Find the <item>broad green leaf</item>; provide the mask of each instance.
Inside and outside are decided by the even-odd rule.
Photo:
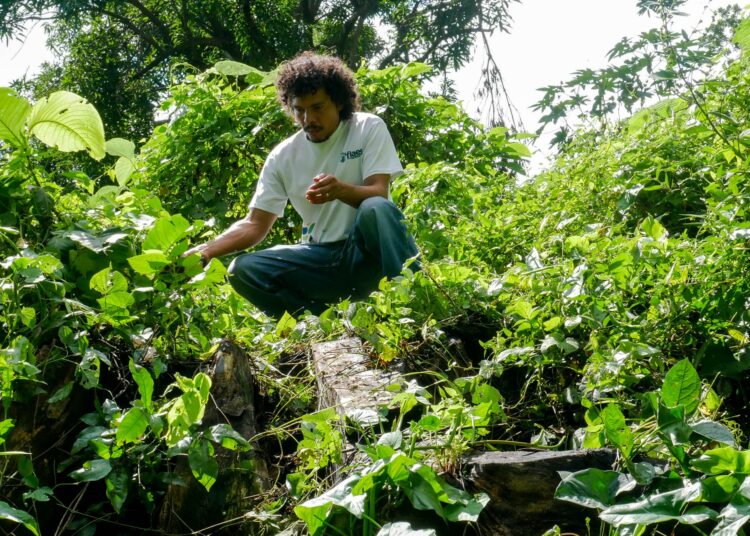
[[[189,280],[189,284],[196,287],[200,287],[222,282],[225,281],[227,271],[223,264],[218,259],[214,258],[209,263],[206,268]]]
[[[251,448],[250,443],[229,425],[227,424],[217,424],[210,428],[206,436],[210,440],[230,450],[247,450]]]
[[[288,337],[288,336],[294,328],[296,326],[297,322],[292,315],[287,312],[285,312],[276,324],[276,328],[275,332],[278,337]]]
[[[736,446],[735,438],[731,430],[722,424],[711,420],[701,420],[701,421],[689,424],[690,429],[695,433],[703,437],[732,446]]]
[[[429,65],[422,63],[412,62],[401,67],[401,78],[404,80],[416,77],[423,74],[429,73],[433,70]]]
[[[29,131],[46,144],[65,152],[85,150],[96,160],[101,160],[105,155],[105,141],[104,130],[101,118],[95,108],[83,98],[73,93],[65,91],[58,91],[39,101],[34,105],[28,119]]]
[[[365,510],[366,494],[354,494],[353,489],[360,479],[360,475],[355,474],[349,476],[332,488],[321,495],[305,502],[294,508],[295,514],[306,523],[311,536],[317,536],[326,525],[326,521],[334,505],[344,508],[357,518],[361,518]]]
[[[633,435],[626,422],[625,418],[620,409],[616,404],[609,404],[600,414],[603,421],[605,434],[608,440],[622,451],[625,456],[629,457],[633,447]]]
[[[145,408],[150,411],[152,403],[152,399],[154,387],[154,381],[149,371],[144,367],[135,364],[132,359],[129,362],[129,369],[134,380],[137,384],[141,400]]]
[[[99,386],[99,381],[101,365],[101,352],[90,348],[87,348],[78,366],[78,371],[81,376],[80,382],[83,387],[87,389],[91,389]]]
[[[246,64],[229,60],[223,60],[225,61],[220,61],[214,64],[214,68],[218,73],[230,76],[242,76],[251,73],[254,69],[250,66]]]
[[[36,312],[33,308],[29,307],[22,307],[19,314],[21,320],[24,325],[29,328],[33,328],[36,323]]]
[[[14,508],[4,501],[0,501],[0,519],[11,521],[17,523],[22,524],[31,532],[35,535],[40,536],[39,528],[35,519],[25,511]]]
[[[105,149],[108,154],[113,156],[124,157],[128,159],[133,159],[135,156],[135,144],[129,140],[121,138],[112,138],[114,139],[106,140]]]
[[[126,233],[114,233],[100,236],[96,236],[84,231],[73,231],[62,235],[86,248],[97,253],[105,252],[114,244],[119,241],[128,236]]]
[[[718,522],[709,536],[737,536],[742,528],[750,521],[750,504],[743,502],[737,502],[733,501],[722,509],[719,515]]]
[[[394,522],[385,524],[378,532],[376,536],[436,536],[437,534],[434,529],[414,529],[408,522]]]
[[[84,462],[82,468],[72,472],[70,477],[80,482],[86,482],[100,480],[108,475],[112,469],[110,461],[103,459],[96,459]]]
[[[24,130],[25,121],[31,109],[30,104],[22,97],[18,96],[14,90],[6,87],[0,87],[0,138],[9,142],[18,147],[25,145],[26,137]]]
[[[169,265],[171,261],[167,257],[161,250],[148,250],[143,252],[145,253],[128,258],[128,262],[133,269],[138,273],[146,276],[150,278],[161,271],[164,267]]]
[[[105,481],[106,489],[106,493],[115,511],[119,514],[128,495],[130,484],[130,475],[126,467],[122,465],[117,465],[115,469],[108,474]]]
[[[624,525],[650,524],[673,520],[678,520],[684,523],[692,524],[716,517],[716,512],[703,506],[694,507],[684,512],[685,506],[700,497],[701,490],[700,483],[692,482],[679,489],[659,494],[651,495],[630,503],[618,504],[604,510],[599,514],[600,519],[617,527]]]
[[[619,489],[629,483],[627,476],[615,471],[607,471],[594,468],[590,468],[570,474],[564,477],[556,489],[555,498],[560,499],[591,508],[603,509],[614,504]]]
[[[680,361],[671,368],[666,375],[664,381],[661,391],[661,397],[667,407],[684,406],[687,415],[691,415],[696,410],[700,403],[701,387],[701,381],[695,369],[687,359]]]
[[[742,475],[735,476],[735,475],[724,474],[709,477],[701,480],[702,491],[701,492],[701,498],[702,502],[720,503],[725,503],[731,500],[734,495],[740,488],[745,479]]]
[[[116,316],[129,307],[136,301],[130,292],[116,291],[118,292],[111,292],[100,298],[97,301],[104,312]]]
[[[126,186],[130,177],[135,170],[135,165],[133,160],[124,157],[120,157],[116,162],[114,168],[115,173],[115,177],[117,181],[120,186]]]
[[[724,447],[705,451],[699,458],[691,460],[691,465],[695,468],[707,474],[714,474],[729,473],[746,475],[750,473],[750,451],[746,450],[740,451],[730,447]]]
[[[214,456],[214,449],[211,443],[203,439],[197,439],[192,442],[188,454],[188,460],[192,473],[198,482],[208,491],[209,491],[215,482],[218,476],[218,464]]]
[[[129,443],[138,440],[148,428],[149,422],[147,415],[139,407],[133,407],[123,415],[117,427],[116,436],[117,443]]]
[[[190,226],[189,222],[185,218],[178,214],[164,217],[157,220],[147,234],[142,246],[144,251],[153,250],[160,250],[166,253],[174,243],[182,239],[186,236],[186,232]]]
[[[65,384],[49,397],[48,404],[53,404],[61,401],[65,399],[69,396],[72,391],[74,385],[72,381]]]

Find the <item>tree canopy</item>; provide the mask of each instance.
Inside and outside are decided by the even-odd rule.
[[[202,70],[222,59],[240,61],[267,70],[304,50],[314,49],[337,55],[355,69],[364,61],[380,68],[399,63],[415,61],[430,63],[440,72],[461,67],[470,59],[477,34],[508,30],[510,4],[519,0],[497,0],[482,2],[463,0],[228,0],[165,2],[154,0],[28,0],[0,5],[0,37],[7,39],[18,35],[26,21],[40,18],[50,23],[51,43],[61,58],[60,65],[43,73],[40,80],[27,85],[30,94],[37,96],[62,88],[76,91],[91,100],[104,117],[105,124],[130,129],[130,135],[145,136],[154,101],[169,86],[169,68],[182,61]]]

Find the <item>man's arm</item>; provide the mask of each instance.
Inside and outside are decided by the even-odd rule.
[[[306,198],[313,204],[321,204],[338,199],[356,209],[364,199],[376,196],[387,198],[390,179],[389,174],[377,174],[367,177],[362,185],[355,185],[343,182],[328,174],[322,174],[313,178],[313,185],[306,191]]]
[[[215,257],[219,257],[232,252],[249,248],[261,242],[267,235],[277,218],[275,214],[260,209],[254,208],[247,217],[232,224],[229,228],[214,239],[198,246],[192,248],[184,253],[183,256],[199,253],[206,262]]]

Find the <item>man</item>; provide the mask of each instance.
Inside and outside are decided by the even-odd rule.
[[[303,220],[301,243],[294,245],[284,245],[238,256],[229,266],[229,281],[237,292],[271,316],[308,310],[318,315],[330,304],[346,297],[362,298],[376,288],[380,278],[397,276],[407,260],[417,255],[417,249],[403,222],[403,215],[389,199],[389,181],[403,172],[392,140],[383,121],[375,115],[359,112],[359,96],[352,72],[339,59],[306,52],[281,66],[276,83],[279,99],[301,130],[275,147],[269,155],[261,172],[255,194],[250,203],[250,213],[213,240],[189,250],[186,254],[200,253],[204,263],[215,257],[254,246],[263,240],[289,201]]]

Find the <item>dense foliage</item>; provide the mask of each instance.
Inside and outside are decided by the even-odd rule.
[[[620,454],[612,471],[590,469],[565,476],[557,497],[586,506],[615,534],[666,533],[682,523],[716,535],[738,534],[750,517],[746,382],[750,368],[748,125],[750,121],[750,57],[745,52],[719,74],[604,130],[578,133],[550,170],[526,182],[516,176],[528,149],[503,128],[485,129],[446,99],[424,97],[418,92],[427,67],[415,64],[357,73],[366,106],[386,119],[408,168],[391,189],[421,247],[425,270],[384,282],[365,302],[333,304],[323,315],[270,320],[230,291],[219,259],[203,270],[195,258],[180,258],[190,242],[212,235],[243,213],[266,152],[293,128],[278,107],[264,73],[235,63],[222,63],[173,87],[164,107],[173,117],[139,148],[120,138],[106,140],[97,112],[74,94],[56,93],[32,106],[7,88],[0,94],[2,152],[0,308],[3,490],[0,517],[36,533],[59,527],[87,531],[110,525],[123,532],[159,527],[166,494],[180,484],[179,460],[207,491],[221,486],[216,459],[225,448],[240,453],[257,444],[277,471],[275,487],[256,498],[249,510],[221,525],[229,530],[273,533],[303,522],[310,533],[409,534],[410,509],[434,512],[427,525],[476,520],[488,497],[456,489],[445,476],[460,474],[462,456],[471,449],[614,447]],[[351,333],[365,340],[378,367],[402,361],[410,379],[394,387],[394,402],[380,413],[351,411],[345,422],[332,410],[315,411],[314,379],[303,358],[310,343]],[[224,337],[245,348],[257,374],[262,432],[248,439],[225,425],[202,426],[212,387],[204,366]],[[85,151],[112,164],[109,174],[95,178],[61,166],[39,166],[49,148]],[[345,439],[356,441],[363,458],[345,473],[338,471]],[[292,215],[281,221],[271,240],[290,240],[297,224]],[[742,50],[748,50],[749,23],[743,21],[735,37]]]
[[[73,91],[91,101],[101,113],[110,133],[135,139],[149,136],[155,104],[170,84],[170,73],[180,73],[177,65],[186,62],[202,71],[220,60],[242,61],[267,70],[305,50],[316,50],[336,54],[356,70],[363,62],[382,67],[413,61],[428,62],[442,71],[457,69],[469,62],[477,34],[508,30],[511,0],[473,1],[446,1],[262,0],[229,0],[165,2],[154,0],[97,1],[89,0],[23,0],[0,4],[0,38],[17,37],[28,21],[46,20],[51,34],[50,43],[59,56],[58,63],[46,67],[40,76],[21,85],[36,98],[55,90]]]

